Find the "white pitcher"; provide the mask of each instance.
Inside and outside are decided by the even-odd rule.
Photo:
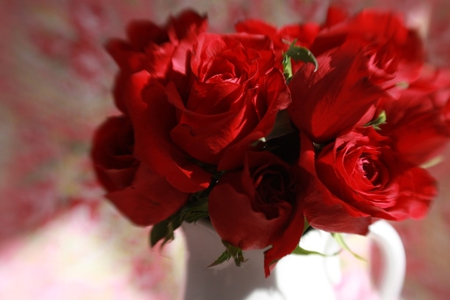
[[[232,261],[223,264],[212,268],[207,268],[224,250],[219,237],[210,224],[203,222],[198,222],[194,224],[186,224],[182,226],[184,231],[187,252],[186,267],[186,280],[184,290],[184,300],[279,300],[318,299],[322,300],[331,299],[336,299],[333,284],[339,281],[341,273],[340,256],[333,256],[325,257],[317,255],[289,255],[280,260],[269,278],[264,278],[263,261],[263,251],[244,251],[244,257],[249,260],[237,268]],[[406,263],[404,248],[400,238],[394,228],[385,221],[378,221],[370,226],[369,239],[377,244],[382,253],[383,271],[377,293],[380,300],[399,300],[404,280]],[[319,230],[314,230],[302,237],[301,244],[303,248],[329,254],[337,250],[338,246],[330,234]]]

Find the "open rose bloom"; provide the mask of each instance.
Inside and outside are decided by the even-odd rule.
[[[114,87],[115,104],[122,114],[105,120],[96,133],[92,153],[96,174],[107,192],[106,196],[131,222],[141,226],[153,225],[151,243],[172,239],[174,229],[186,222],[208,219],[222,240],[230,256],[252,249],[265,249],[264,269],[267,277],[278,260],[295,250],[303,233],[309,227],[336,233],[366,234],[370,224],[379,219],[398,221],[425,216],[437,192],[437,183],[423,167],[437,156],[450,138],[450,74],[429,64],[421,38],[415,30],[406,27],[401,15],[391,12],[365,10],[353,16],[331,7],[323,24],[292,24],[279,29],[260,20],[246,20],[237,24],[235,33],[226,34],[208,33],[206,17],[189,10],[171,18],[162,26],[143,21],[131,23],[127,29],[127,40],[110,40],[106,48],[120,68]]]

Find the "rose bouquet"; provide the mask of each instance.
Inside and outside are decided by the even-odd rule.
[[[185,11],[160,26],[148,21],[131,22],[127,29],[127,40],[110,40],[106,48],[120,68],[114,87],[114,101],[122,115],[108,118],[97,130],[91,152],[97,177],[107,192],[106,197],[123,215],[139,226],[153,225],[150,235],[151,244],[172,240],[174,230],[183,223],[208,219],[224,243],[224,252],[214,264],[233,258],[238,265],[245,260],[243,250],[264,249],[264,269],[267,277],[279,259],[298,250],[302,234],[310,227],[334,233],[366,234],[371,223],[379,219],[398,220],[423,218],[437,193],[436,180],[423,168],[437,157],[450,137],[450,79],[448,71],[435,68],[427,62],[424,45],[417,32],[406,27],[401,16],[395,13],[365,10],[353,16],[331,7],[324,24],[304,23],[277,28],[260,20],[246,20],[237,24],[235,34],[207,33],[207,18],[192,11]]]

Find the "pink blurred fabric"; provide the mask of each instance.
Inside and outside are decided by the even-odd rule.
[[[95,180],[88,155],[93,130],[107,116],[117,113],[112,103],[111,88],[117,67],[103,49],[104,42],[110,37],[123,37],[125,24],[131,19],[146,18],[162,24],[169,14],[176,14],[184,8],[191,7],[209,16],[210,31],[231,32],[235,22],[247,17],[260,18],[280,26],[292,22],[323,20],[329,2],[316,0],[301,1],[297,0],[275,1],[266,0],[190,1],[173,0],[149,1],[140,0],[128,1],[115,0],[13,1],[0,1],[0,197],[0,262],[0,289],[0,294],[9,293],[20,287],[27,296],[35,295],[40,299],[55,299],[55,295],[73,294],[71,299],[81,298],[84,290],[107,299],[121,298],[110,293],[113,286],[124,293],[131,286],[145,299],[172,299],[179,288],[175,270],[180,262],[176,260],[167,262],[168,253],[148,250],[146,242],[148,229],[135,229],[121,218],[102,198],[103,192]],[[450,221],[450,151],[446,151],[443,162],[430,169],[440,180],[441,193],[425,220],[395,224],[406,244],[408,265],[404,294],[404,299],[446,299],[450,294],[450,258],[448,254]],[[450,2],[445,0],[424,1],[361,1],[343,0],[330,2],[354,12],[366,6],[400,10],[405,13],[407,22],[420,29],[427,43],[430,61],[444,67],[450,67],[450,25],[449,21]],[[72,239],[69,233],[82,236],[94,236],[102,242],[91,247],[102,247],[103,242],[113,256],[121,252],[122,263],[131,266],[119,274],[111,274],[110,280],[95,282],[59,279],[58,273],[73,268],[71,260],[57,270],[47,268],[53,257],[72,251],[61,246]],[[52,234],[59,228],[63,228],[61,245],[41,247],[52,240]],[[32,279],[43,270],[48,270],[36,282]],[[32,252],[35,257],[21,258],[24,253]],[[73,260],[82,259],[85,253],[79,252]],[[78,238],[78,247],[84,247],[83,238]]]

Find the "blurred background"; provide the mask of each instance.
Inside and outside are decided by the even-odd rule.
[[[209,31],[231,32],[236,21],[249,17],[260,18],[279,26],[294,22],[323,20],[330,1],[308,0],[228,0],[224,1],[200,0],[191,1],[173,0],[156,1],[134,0],[24,0],[16,1],[0,0],[0,258],[0,299],[179,299],[182,288],[184,247],[181,238],[163,249],[148,249],[148,228],[135,228],[124,219],[102,198],[103,192],[95,180],[88,155],[93,131],[106,116],[117,114],[112,101],[111,90],[117,67],[103,49],[104,42],[111,37],[124,37],[124,26],[130,19],[143,18],[162,24],[170,14],[177,14],[184,8],[190,7],[209,16]],[[441,192],[425,220],[394,224],[405,243],[407,254],[407,271],[403,299],[448,299],[450,295],[450,164],[450,151],[446,150],[441,163],[429,169],[439,179]],[[425,39],[430,61],[443,67],[450,67],[450,1],[403,1],[399,0],[367,1],[342,0],[330,2],[354,12],[368,6],[403,11],[409,25],[418,28]],[[348,276],[351,286],[360,288],[368,285],[360,276]],[[337,294],[343,299],[364,299],[366,294],[345,294],[342,288]]]

